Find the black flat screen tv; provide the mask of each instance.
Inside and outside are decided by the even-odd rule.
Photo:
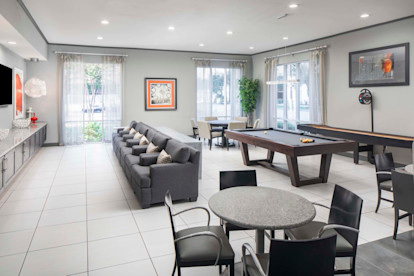
[[[0,106],[7,105],[11,105],[12,103],[13,87],[13,70],[10,68],[6,66],[0,64]]]

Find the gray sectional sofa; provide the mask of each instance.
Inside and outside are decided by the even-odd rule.
[[[118,129],[112,136],[113,149],[130,184],[140,203],[143,208],[148,208],[152,204],[164,202],[165,193],[169,190],[172,196],[173,200],[187,199],[191,201],[197,200],[198,194],[198,181],[200,152],[194,148],[180,142],[158,131],[145,123],[133,121],[129,126],[145,136],[151,142],[158,147],[158,152],[154,153],[146,153],[148,145],[139,145],[140,139],[133,139],[134,135],[129,135],[129,131],[123,131],[123,128]],[[162,164],[156,164],[159,153],[164,149],[172,158],[172,163]]]

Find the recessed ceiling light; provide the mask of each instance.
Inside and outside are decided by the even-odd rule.
[[[283,40],[288,40],[288,37],[283,37]]]
[[[107,20],[103,20],[102,19],[101,24],[105,25],[109,24],[109,21]]]
[[[97,38],[98,40],[102,40],[104,38],[102,36],[98,36]]]
[[[288,8],[293,8],[291,9],[296,8],[300,5],[298,4],[292,4],[288,6],[290,7]]]
[[[366,18],[370,16],[370,14],[366,13],[362,14],[359,16],[362,18]]]
[[[200,47],[204,47],[204,44],[202,43],[199,44]]]
[[[168,29],[169,30],[171,31],[175,30],[175,27],[173,26],[169,26]]]
[[[8,41],[8,44],[14,45],[18,44],[16,42],[12,41]]]
[[[252,46],[250,46],[249,49],[253,50],[255,48]]]
[[[232,35],[233,33],[230,29],[228,32],[227,30],[227,35]]]

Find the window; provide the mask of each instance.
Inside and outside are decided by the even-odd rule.
[[[278,83],[270,91],[270,99],[271,127],[290,130],[296,130],[296,125],[300,123],[306,123],[310,121],[309,94],[309,61],[298,62],[278,65],[276,69],[276,79]]]
[[[242,115],[241,108],[239,86],[238,82],[242,76],[243,72],[243,68],[210,67],[212,66],[197,66],[197,120],[203,120],[207,116],[216,116],[220,119],[229,120]]]

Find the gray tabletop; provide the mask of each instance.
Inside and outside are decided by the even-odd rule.
[[[254,229],[264,229],[273,230],[295,228],[306,224],[313,220],[316,214],[315,209],[311,202],[300,196],[287,191],[277,189],[262,187],[236,187],[223,190],[213,195],[209,201],[209,206],[212,212],[226,221],[239,226]]]

